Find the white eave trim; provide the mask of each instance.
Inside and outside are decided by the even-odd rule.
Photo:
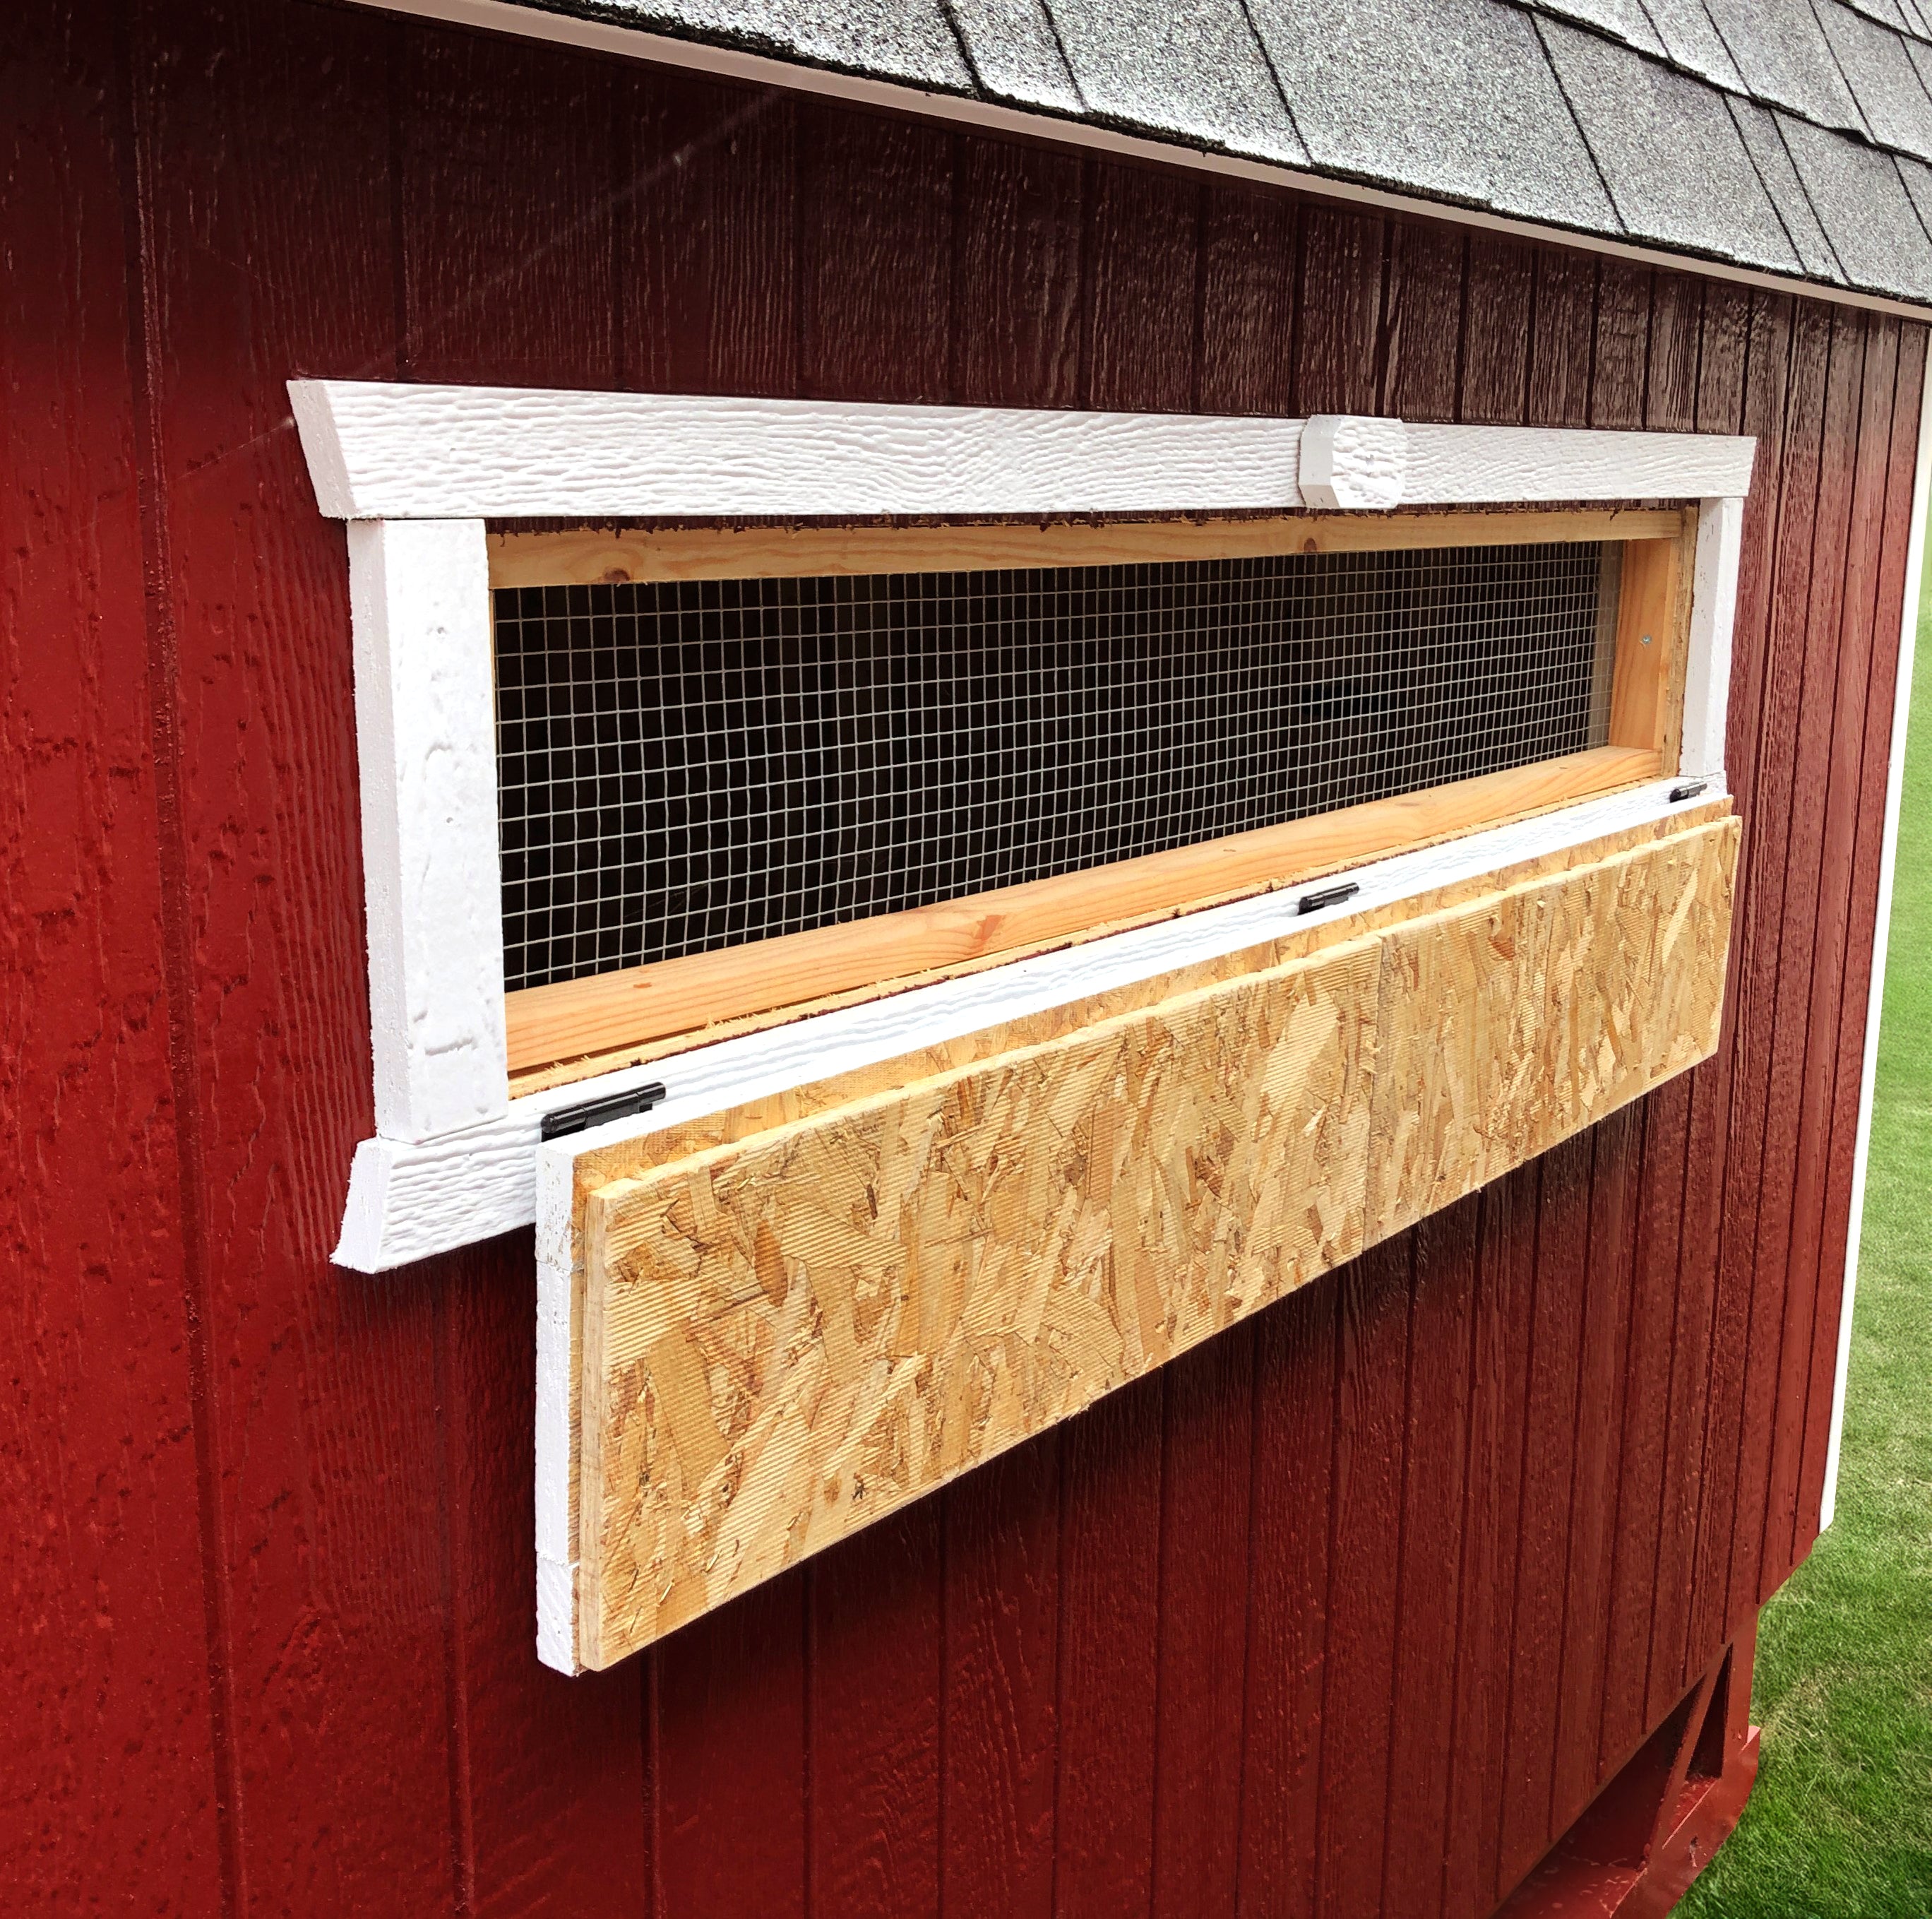
[[[1334,416],[1310,419],[910,405],[298,380],[288,389],[322,512],[340,519],[597,517],[970,515],[1276,510],[1743,496],[1749,488],[1754,440],[1706,434],[1430,425]]]
[[[1402,213],[1756,287],[1922,320],[1928,317],[1928,305],[1575,229],[1567,228],[1357,182],[1300,168],[1119,131],[1042,107],[1008,105],[622,26],[613,22],[582,19],[508,0],[354,0],[356,3],[406,16],[658,64],[757,86],[775,87],[970,127],[992,134],[1049,141],[1126,158],[1287,188],[1379,210]]]

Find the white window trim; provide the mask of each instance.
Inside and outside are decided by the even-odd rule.
[[[1673,782],[1699,777],[1723,792],[1725,712],[1740,534],[1755,441],[1709,435],[1416,425],[1352,416],[1276,419],[962,408],[298,380],[289,391],[322,512],[349,522],[377,1134],[356,1149],[337,1262],[379,1272],[530,1223],[538,1216],[536,1149],[544,1112],[661,1080],[670,1096],[647,1117],[615,1122],[545,1155],[566,1165],[572,1153],[1257,942],[1295,915],[1294,893],[1262,896],[511,1100],[505,1029],[485,518],[1046,515],[1498,506],[1609,500],[1696,500],[1700,506],[1681,761],[1672,778],[1358,869],[1352,912],[1668,814]]]

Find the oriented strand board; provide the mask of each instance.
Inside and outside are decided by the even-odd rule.
[[[1360,932],[1353,938],[860,1097],[596,1184],[581,1200],[577,1656],[600,1668],[998,1453],[1544,1150],[1708,1054],[1718,1035],[1738,827],[1730,817]]]

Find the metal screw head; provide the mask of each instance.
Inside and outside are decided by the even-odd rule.
[[[1640,644],[1646,647],[1650,646],[1652,643],[1652,635],[1649,633],[1646,632],[1641,636]]]

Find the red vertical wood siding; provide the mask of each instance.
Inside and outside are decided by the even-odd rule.
[[[658,1914],[1108,1912],[1480,1915],[1511,1888],[1810,1545],[1822,1479],[1925,327],[1643,267],[298,0],[29,0],[3,85],[5,752],[0,753],[0,1228],[16,1258],[5,1482],[16,1541],[0,1762],[0,1883],[164,1911]],[[530,1471],[533,1274],[527,1233],[375,1281],[328,1265],[351,1146],[371,1127],[346,571],[341,532],[316,517],[282,386],[295,374],[1252,413],[1380,409],[1415,418],[1752,431],[1762,442],[1743,547],[1729,762],[1747,828],[1729,1007],[1717,1058],[1642,1104],[1081,1418],[607,1674],[566,1681],[534,1661]]]

